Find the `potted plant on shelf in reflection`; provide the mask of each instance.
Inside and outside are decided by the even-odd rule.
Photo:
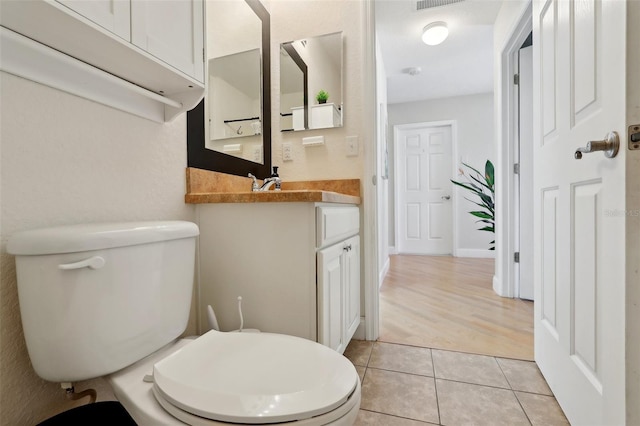
[[[319,104],[323,104],[326,103],[329,97],[329,93],[324,90],[321,90],[317,93],[316,98],[316,99]]]
[[[469,191],[476,199],[464,198],[482,208],[478,210],[468,212],[475,217],[479,218],[476,222],[483,226],[478,230],[495,233],[495,207],[494,203],[495,191],[494,166],[490,160],[486,160],[484,175],[478,170],[467,164],[463,163],[463,166],[467,168],[467,175],[462,168],[459,169],[460,175],[464,177],[466,181],[459,181],[451,180],[452,183]],[[490,244],[489,250],[495,250],[495,239]]]

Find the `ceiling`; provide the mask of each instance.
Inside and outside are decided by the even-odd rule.
[[[503,0],[465,0],[452,4],[425,9],[417,11],[416,0],[377,0],[375,4],[376,12],[376,29],[387,76],[387,91],[389,104],[490,92],[493,92],[493,25]],[[449,28],[449,37],[439,46],[428,46],[421,41],[423,27],[434,21],[446,21]],[[407,73],[407,68],[420,67],[422,72],[413,76]]]

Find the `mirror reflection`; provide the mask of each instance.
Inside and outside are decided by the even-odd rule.
[[[207,37],[208,89],[206,105],[206,115],[208,123],[206,148],[237,157],[263,164],[263,148],[262,125],[263,121],[262,94],[262,21],[244,0],[227,0],[207,3]]]
[[[338,127],[342,127],[343,119],[342,63],[342,33],[338,32],[284,43],[281,44],[280,55],[280,103],[281,131],[292,131]]]

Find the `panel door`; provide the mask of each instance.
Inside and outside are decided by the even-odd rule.
[[[318,287],[318,342],[335,350],[340,353],[343,353],[345,348],[343,326],[343,315],[344,311],[343,300],[343,284],[344,266],[343,245],[339,243],[318,252],[317,257]]]
[[[581,160],[574,159],[575,150],[594,140],[600,140],[610,131],[625,132],[625,38],[626,2],[614,0],[535,0],[533,4],[534,42],[534,176],[535,359],[570,422],[577,425],[625,424],[625,158],[627,154],[624,146],[615,158],[607,158],[600,152],[585,154]]]
[[[91,1],[83,0],[55,0],[58,2],[125,40],[130,42],[131,36],[131,19],[130,0],[95,0]]]
[[[397,219],[398,223],[398,251],[402,253],[423,254],[452,254],[452,204],[451,200],[452,188],[451,180],[452,160],[451,126],[439,126],[437,127],[423,127],[400,130],[397,145],[396,177],[397,181],[398,201]]]
[[[353,336],[360,323],[360,236],[355,236],[345,241],[343,247],[344,254],[345,276],[344,295],[345,317],[344,332],[345,334],[344,341],[346,345]]]
[[[159,59],[201,82],[204,82],[204,12],[202,0],[153,0],[149,1],[135,1],[131,3],[132,37],[132,43]]]

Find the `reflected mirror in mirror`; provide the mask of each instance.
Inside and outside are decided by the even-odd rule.
[[[236,157],[263,164],[263,148],[262,125],[263,121],[262,98],[262,22],[245,0],[225,0],[207,3],[207,38],[208,77],[209,81],[206,105],[208,123],[207,148]]]
[[[280,117],[281,131],[292,131],[338,127],[342,127],[343,119],[342,60],[343,33],[339,32],[280,44]]]

